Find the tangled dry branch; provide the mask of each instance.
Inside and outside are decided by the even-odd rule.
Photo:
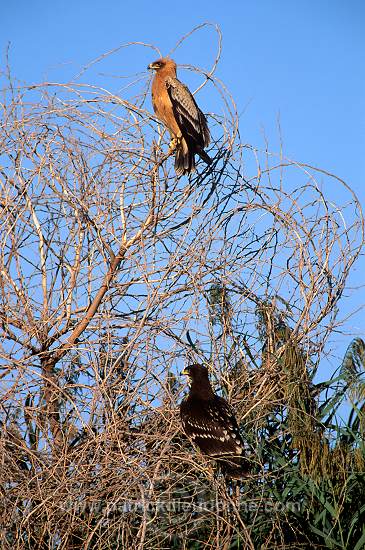
[[[249,530],[237,510],[235,497],[182,436],[176,410],[183,389],[177,374],[188,357],[207,361],[236,409],[238,420],[252,431],[272,408],[283,402],[281,359],[293,341],[301,348],[305,373],[316,369],[330,332],[337,326],[337,305],[363,240],[363,220],[357,198],[342,181],[328,173],[243,144],[239,139],[237,110],[228,93],[211,71],[207,83],[219,91],[225,116],[211,114],[208,119],[214,139],[209,153],[214,160],[211,168],[199,164],[196,176],[176,179],[171,158],[166,154],[168,139],[146,106],[147,82],[131,80],[122,97],[91,85],[45,83],[28,87],[8,86],[4,92],[0,132],[1,238],[0,352],[1,386],[1,514],[2,548],[167,548],[188,539],[200,520],[205,524],[204,548],[223,548],[238,530],[247,546],[253,548]],[[242,495],[268,475],[262,457],[253,456],[257,471],[241,490]],[[278,321],[290,329],[290,338],[278,345],[275,334]],[[192,503],[201,501],[214,503],[197,517]],[[228,503],[229,510],[217,512],[216,501]],[[331,196],[342,185],[341,205]],[[265,345],[259,325],[260,314],[265,331]]]

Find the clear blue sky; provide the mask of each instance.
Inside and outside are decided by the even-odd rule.
[[[156,44],[164,54],[169,53],[178,39],[204,21],[219,23],[223,33],[223,53],[217,74],[226,84],[236,100],[241,117],[241,135],[244,142],[262,146],[262,129],[264,129],[274,150],[277,145],[277,120],[279,113],[285,152],[289,157],[321,167],[338,175],[354,189],[365,207],[365,2],[361,0],[260,0],[193,2],[166,2],[107,0],[100,2],[89,0],[51,2],[42,0],[12,2],[5,0],[1,8],[0,39],[2,55],[10,41],[10,63],[14,76],[31,84],[43,80],[64,81],[72,78],[82,66],[103,53],[129,41],[142,41]],[[101,81],[114,82],[115,89],[122,85],[119,75],[143,72],[151,58],[149,50],[137,47],[120,51],[98,66],[98,72],[105,72],[110,78],[99,75]],[[210,67],[216,38],[212,32],[204,31],[185,43],[176,55],[176,62]],[[347,294],[349,298],[341,303],[344,313],[365,303],[365,291],[363,287]],[[365,314],[362,310],[347,325],[347,329],[364,338]],[[357,263],[351,282],[354,286],[364,285],[365,261]],[[338,342],[338,357],[342,356],[351,336]],[[205,110],[214,110],[207,97],[201,95]],[[82,78],[89,83],[94,75],[87,73]],[[189,79],[187,73],[180,73],[182,80]]]

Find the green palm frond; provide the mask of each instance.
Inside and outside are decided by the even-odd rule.
[[[360,400],[365,398],[365,382],[364,378],[361,378],[365,370],[365,342],[360,338],[355,338],[348,347],[341,366],[340,372],[347,384],[351,397],[355,400]]]

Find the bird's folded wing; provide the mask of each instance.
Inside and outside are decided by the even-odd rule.
[[[189,135],[197,145],[203,148],[209,145],[210,139],[210,134],[205,117],[197,105],[189,89],[176,78],[168,77],[166,80],[166,86],[172,105],[174,114],[179,126],[185,134]]]
[[[244,446],[235,417],[228,403],[223,399],[217,396],[208,404],[204,404],[198,409],[195,407],[190,410],[188,398],[182,405],[181,416],[184,429],[187,435],[200,447],[202,451],[212,456],[235,455],[241,455],[244,450]]]

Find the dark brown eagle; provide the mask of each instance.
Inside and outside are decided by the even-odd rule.
[[[223,473],[233,478],[243,477],[249,473],[249,465],[244,455],[245,451],[244,444],[235,416],[228,402],[223,398],[216,395],[213,391],[209,380],[207,367],[199,364],[193,364],[183,369],[182,374],[188,375],[190,389],[188,394],[180,404],[180,414],[183,428],[187,436],[198,446],[202,453],[216,460]]]
[[[150,64],[148,68],[156,71],[152,86],[152,101],[155,114],[163,123],[169,131],[171,136],[170,150],[175,150],[175,171],[178,176],[195,171],[195,154],[199,155],[207,164],[211,164],[211,159],[203,149],[210,144],[210,135],[206,119],[204,115],[197,105],[193,96],[187,87],[176,78],[176,64],[171,58],[162,58]]]

